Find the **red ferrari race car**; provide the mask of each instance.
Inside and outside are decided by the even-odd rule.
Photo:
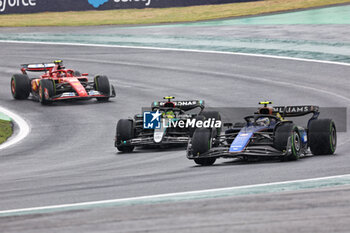
[[[30,64],[23,64],[21,70],[23,74],[14,74],[11,79],[11,91],[14,98],[20,100],[27,99],[31,93],[33,98],[40,101],[44,105],[56,101],[71,99],[88,99],[95,98],[99,101],[103,102],[108,101],[110,97],[115,97],[115,90],[113,85],[110,85],[108,78],[104,75],[99,75],[95,76],[93,81],[89,81],[87,77],[87,73],[80,74],[80,72],[69,69],[64,69],[62,60],[57,60],[52,63]],[[44,74],[35,78],[29,78],[26,72],[44,72]]]

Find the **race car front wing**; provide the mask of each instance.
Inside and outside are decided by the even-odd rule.
[[[155,142],[153,137],[152,136],[148,137],[143,137],[135,138],[125,141],[120,142],[127,146],[134,146],[153,145],[161,145],[180,144],[187,144],[189,140],[189,137],[182,136],[180,137],[168,136],[164,136],[161,142],[157,143]],[[118,141],[115,141],[115,146],[117,146]]]
[[[209,150],[208,151],[197,156],[193,155],[191,146],[189,143],[187,150],[187,158],[189,159],[204,158],[217,158],[221,157],[226,158],[235,158],[248,156],[252,156],[257,157],[255,156],[268,157],[281,157],[289,155],[291,152],[290,148],[285,151],[280,151],[268,145],[264,146],[250,146],[246,147],[243,151],[239,152],[229,152],[229,147],[214,147]]]
[[[89,95],[84,96],[80,96],[75,92],[65,92],[61,94],[54,96],[51,98],[49,98],[49,100],[54,101],[66,99],[89,99],[99,97],[115,97],[116,95],[114,87],[112,85],[111,89],[111,93],[110,95],[106,95],[100,92],[95,90],[91,90],[86,93]]]

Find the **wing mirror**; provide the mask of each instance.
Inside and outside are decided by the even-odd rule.
[[[90,74],[86,73],[83,73],[80,75],[84,76],[88,76]]]

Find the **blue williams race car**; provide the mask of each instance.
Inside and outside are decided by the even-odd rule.
[[[214,164],[217,158],[241,158],[246,160],[264,157],[277,158],[284,161],[298,160],[300,156],[311,153],[314,155],[321,155],[334,154],[336,149],[337,137],[335,124],[333,120],[329,119],[318,119],[319,113],[319,106],[287,106],[269,107],[270,102],[259,102],[264,106],[259,108],[257,112],[244,118],[245,122],[233,124],[229,122],[223,125],[228,128],[223,134],[217,134],[218,130],[207,128],[197,128],[188,144],[187,153],[187,158],[195,161],[196,164],[207,166]],[[305,128],[297,125],[290,120],[284,119],[287,117],[296,117],[312,114]]]

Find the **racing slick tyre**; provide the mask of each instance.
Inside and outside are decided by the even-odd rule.
[[[55,95],[55,85],[53,80],[47,79],[41,79],[39,85],[39,101],[44,105],[50,104],[52,102],[50,99],[51,97]]]
[[[11,79],[11,92],[14,99],[21,100],[27,99],[31,91],[31,86],[29,77],[27,75],[19,74],[14,74]]]
[[[116,140],[115,145],[119,151],[124,152],[132,152],[134,148],[134,146],[129,145],[125,145],[124,142],[133,138],[134,138],[134,128],[133,121],[129,119],[120,119],[117,124],[116,133]]]
[[[336,150],[337,138],[336,129],[334,121],[330,119],[317,119],[311,121],[309,126],[308,135],[310,149],[313,155],[329,155],[334,154],[335,150]]]
[[[197,128],[195,125],[194,127],[190,127],[189,130],[189,135],[192,139],[194,133]],[[196,122],[199,121],[204,121],[205,119],[206,118],[202,115],[197,115],[195,118]]]
[[[204,111],[200,114],[206,118],[204,119],[211,119],[215,121],[221,121],[221,116],[219,112],[215,111]],[[213,137],[219,136],[221,133],[221,126],[220,128],[216,128],[216,131],[213,131]]]
[[[282,157],[282,161],[291,161],[298,160],[302,149],[302,144],[300,134],[298,128],[292,123],[285,123],[276,127],[274,134],[274,147],[278,150],[285,152],[287,149],[288,141],[290,138],[290,144],[291,148],[290,154],[286,155],[287,156]]]
[[[105,102],[109,100],[110,92],[110,85],[108,77],[103,75],[96,75],[94,79],[95,89],[100,92],[104,95],[108,96],[106,97],[96,97],[97,101]]]
[[[204,153],[208,151],[211,147],[211,139],[212,131],[211,129],[203,128],[200,128],[196,129],[193,135],[192,142],[192,155],[195,156],[199,156]],[[204,166],[209,166],[214,164],[216,160],[216,158],[195,158],[194,161],[196,164]]]

